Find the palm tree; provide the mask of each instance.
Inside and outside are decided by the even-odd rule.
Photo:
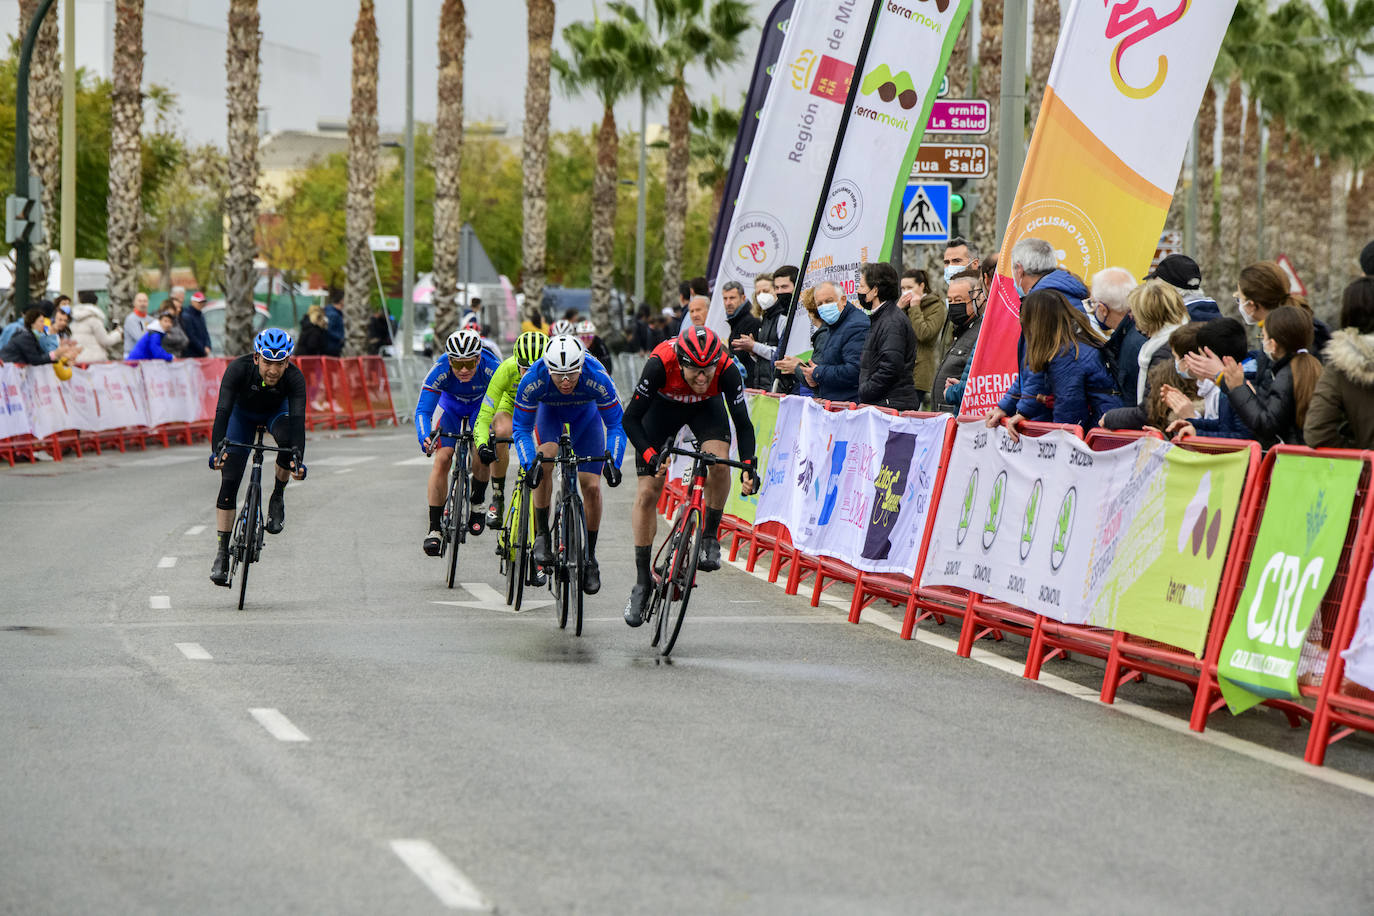
[[[614,229],[617,189],[618,134],[614,113],[614,105],[658,72],[659,54],[643,23],[618,12],[613,17],[569,24],[562,33],[570,54],[566,58],[555,52],[550,60],[565,92],[569,94],[590,90],[603,105],[603,116],[597,135],[597,159],[593,182],[591,256],[591,318],[599,328],[611,327],[609,310],[614,256]]]
[[[58,16],[56,10],[50,10],[39,29],[34,46],[30,74],[31,86],[29,100],[30,174],[42,182],[43,229],[44,238],[30,247],[30,289],[37,299],[45,297],[49,279],[50,251],[57,238],[58,215],[57,196],[60,179],[60,114],[62,94],[61,63],[58,47]],[[39,4],[39,0],[21,0],[19,7],[20,35],[24,34]]]
[[[352,38],[352,65],[351,112],[348,130],[348,185],[346,205],[346,244],[347,252],[344,309],[347,334],[346,352],[352,355],[364,352],[374,265],[368,239],[374,228],[379,144],[377,115],[378,99],[378,42],[374,0],[360,0],[358,16]]]
[[[143,0],[120,0],[116,3],[111,105],[111,142],[109,166],[109,192],[107,218],[107,252],[110,269],[110,296],[111,318],[120,323],[132,309],[133,300],[138,291],[138,277],[142,171],[141,155],[143,42],[142,38]],[[46,289],[46,269],[42,284],[34,289]],[[75,252],[66,252],[66,257],[74,257]]]
[[[458,327],[457,297],[458,263],[462,226],[460,207],[460,172],[463,137],[463,60],[466,35],[464,3],[460,0],[445,0],[441,9],[438,43],[439,47],[438,104],[432,151],[435,186],[433,239],[434,325],[436,337],[443,340]]]
[[[527,0],[527,25],[528,59],[522,150],[523,185],[522,190],[523,235],[522,240],[522,286],[526,303],[541,303],[546,276],[547,230],[548,115],[550,104],[550,64],[555,23],[554,0]]]
[[[661,48],[664,75],[671,88],[668,115],[669,146],[667,151],[665,189],[663,301],[672,301],[683,275],[682,259],[688,201],[687,182],[690,163],[691,104],[686,89],[686,71],[689,66],[701,65],[709,75],[739,59],[742,52],[740,36],[751,27],[750,4],[741,0],[715,0],[708,13],[705,0],[653,0],[652,7]]]
[[[257,0],[231,0],[229,9],[226,59],[228,124],[228,192],[225,203],[228,225],[228,250],[224,270],[226,309],[226,347],[230,355],[250,352],[252,345],[253,329],[257,214],[258,210],[258,116],[260,23]]]
[[[693,105],[691,112],[691,156],[698,166],[698,184],[712,192],[712,234],[719,219],[735,143],[739,131],[742,108],[732,109],[721,107],[719,99],[713,97],[711,108]]]

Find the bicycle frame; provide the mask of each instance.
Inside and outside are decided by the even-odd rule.
[[[262,492],[261,479],[265,453],[270,452],[280,453],[289,452],[293,457],[293,465],[299,469],[303,479],[306,467],[301,460],[298,450],[266,445],[263,440],[267,429],[261,425],[256,427],[254,443],[223,440],[221,455],[226,457],[228,448],[246,448],[252,451],[252,466],[247,491],[231,537],[231,562],[229,580],[231,586],[239,565],[243,566],[237,607],[242,611],[245,601],[249,564],[259,561],[264,539],[264,525],[261,496]]]
[[[559,473],[558,494],[550,493],[551,516],[549,533],[554,559],[553,574],[549,576],[549,585],[555,599],[555,610],[561,628],[565,627],[570,604],[575,597],[575,636],[581,633],[583,601],[582,574],[585,564],[586,527],[585,512],[581,496],[578,467],[581,463],[611,461],[612,457],[608,451],[600,456],[578,456],[573,453],[571,437],[565,428],[559,435],[557,454],[552,457],[538,456],[539,463],[552,465]]]
[[[444,507],[439,556],[449,558],[446,580],[449,589],[455,585],[458,547],[466,541],[466,507],[472,484],[471,458],[474,453],[473,444],[473,430],[470,422],[465,418],[460,423],[458,431],[447,431],[441,426],[434,430],[428,440],[430,453],[438,452],[443,438],[451,438],[455,440],[449,469],[446,501]],[[448,552],[451,545],[452,553]]]

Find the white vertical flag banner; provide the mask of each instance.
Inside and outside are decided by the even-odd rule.
[[[836,165],[802,287],[811,287],[825,281],[836,282],[845,297],[856,296],[859,267],[868,262],[886,260],[900,227],[904,192],[951,54],[972,1],[960,0],[955,3],[885,3],[879,13]],[[801,345],[788,347],[789,353],[810,349],[808,322],[794,322],[792,339],[803,338]]]
[[[749,163],[731,221],[714,288],[707,325],[723,337],[729,333],[721,294],[725,283],[734,279],[752,292],[754,277],[790,264],[799,268],[834,150],[840,123],[873,7],[871,0],[797,0],[749,156]]]

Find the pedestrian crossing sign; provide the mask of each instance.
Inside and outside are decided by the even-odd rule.
[[[902,236],[904,242],[923,243],[946,243],[950,238],[951,206],[951,185],[947,182],[908,183],[903,197]]]

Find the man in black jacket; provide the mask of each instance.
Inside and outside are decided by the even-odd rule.
[[[789,265],[778,269],[773,276],[775,301],[764,313],[757,335],[742,335],[731,340],[731,348],[737,353],[751,353],[757,358],[751,386],[766,391],[772,389],[774,378],[774,363],[780,354],[780,338],[784,330],[788,312],[791,306],[798,269]],[[795,389],[795,383],[791,376],[781,376],[779,391],[789,393]],[[781,349],[786,349],[783,341]]]
[[[733,350],[735,341],[741,337],[746,335],[752,338],[758,334],[761,327],[761,320],[753,315],[741,283],[737,281],[727,281],[722,288],[722,300],[726,312],[729,329],[728,346]],[[752,380],[755,372],[756,360],[752,352],[740,352],[735,354],[744,368],[746,385]]]
[[[913,381],[913,371],[917,356],[917,341],[909,320],[896,304],[900,294],[900,281],[895,269],[885,261],[863,264],[858,290],[860,302],[870,313],[870,328],[860,362],[859,399],[861,403],[887,407],[897,410],[917,410],[921,404]]]

